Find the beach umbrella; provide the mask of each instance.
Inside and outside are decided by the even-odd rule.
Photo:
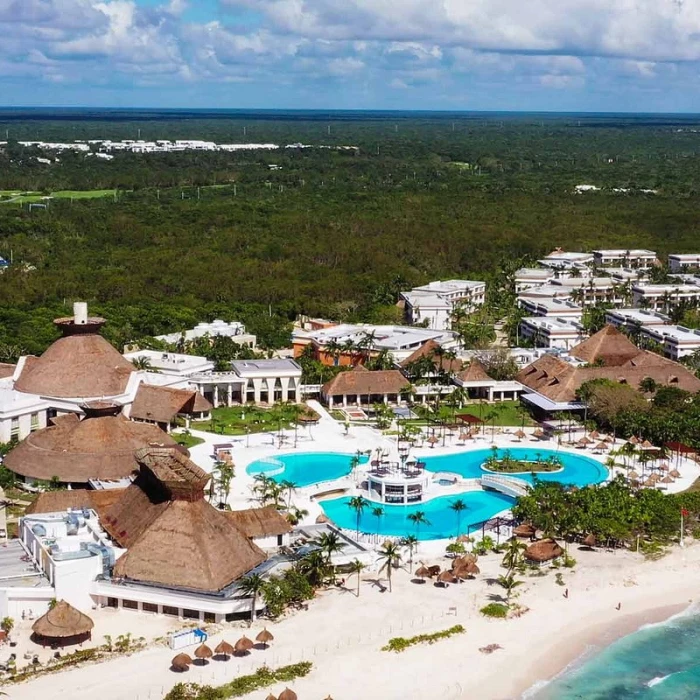
[[[297,694],[289,688],[287,688],[279,695],[278,700],[297,700]]]
[[[668,472],[670,468],[668,463],[664,462],[665,463],[661,463],[658,468],[662,471]]]
[[[274,640],[274,636],[265,628],[256,636],[256,641],[264,645],[265,648],[270,644],[268,643]]]
[[[667,484],[672,483],[675,481],[668,475],[667,475],[660,479],[660,483]]]
[[[614,443],[614,438],[611,436],[608,435],[603,438],[604,442],[609,443],[607,444]]]
[[[600,441],[595,447],[596,450],[606,450],[608,446],[604,441]]]
[[[660,480],[661,477],[656,473],[652,473],[654,474],[651,474],[648,480],[652,481],[655,483]]]
[[[426,577],[430,577],[430,571],[425,565],[421,565],[415,572],[416,577],[417,576],[423,580],[423,582]]]
[[[266,697],[266,699],[264,700],[278,700],[278,698],[271,693]]]
[[[427,441],[431,446],[432,448],[438,441],[439,443],[439,438],[433,435],[433,436],[428,437]]]
[[[183,672],[188,670],[193,661],[191,657],[184,653],[182,653],[177,655],[172,659],[171,664],[172,669],[178,672]]]
[[[536,533],[536,529],[531,524],[527,523],[523,523],[513,529],[513,534],[515,537],[526,538],[531,538],[535,537]]]
[[[210,647],[203,643],[195,650],[194,654],[196,658],[201,660],[206,663],[206,660],[212,657],[213,653]]]
[[[222,640],[216,647],[214,651],[218,655],[224,656],[226,659],[234,654],[234,647],[227,642]]]
[[[245,635],[239,639],[234,646],[234,653],[237,655],[244,655],[250,652],[251,649],[254,648],[254,643],[248,638]]]
[[[544,432],[541,428],[537,427],[533,432],[533,436],[537,438],[540,438],[544,436]]]
[[[645,439],[641,444],[642,449],[657,449],[650,441]]]
[[[438,582],[443,584],[446,588],[448,584],[453,583],[458,583],[457,579],[452,571],[444,571],[438,575],[437,580]]]
[[[591,533],[590,532],[583,540],[583,544],[587,547],[592,548],[596,546],[596,536]]]
[[[592,443],[593,441],[588,438],[589,437],[583,436],[578,440],[578,444],[582,444],[587,445]]]
[[[644,484],[643,485],[648,488],[653,488],[656,484],[656,483],[653,479],[649,478],[644,482]]]
[[[595,430],[589,434],[589,437],[593,440],[595,440],[599,438],[600,437],[600,433],[596,430]]]
[[[635,436],[634,435],[628,439],[627,441],[629,444],[636,445],[640,443],[639,439]]]
[[[677,478],[681,478],[681,473],[676,469],[672,469],[669,474],[673,477],[677,479]]]
[[[522,429],[518,429],[515,433],[515,437],[519,440],[524,439],[522,438],[526,437],[526,434]]]
[[[628,473],[628,478],[632,480],[638,480],[639,478],[639,474],[634,470],[633,470]]]
[[[472,437],[470,432],[461,432],[458,437],[459,441],[465,441],[469,439]]]

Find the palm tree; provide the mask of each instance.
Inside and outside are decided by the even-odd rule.
[[[216,476],[216,485],[219,497],[219,501],[225,504],[227,503],[230,490],[231,482],[234,476],[234,466],[232,463],[223,461],[217,461],[214,466],[213,471]]]
[[[499,584],[506,590],[506,603],[509,605],[512,592],[518,586],[522,585],[523,581],[517,580],[512,572],[505,575],[499,576],[497,580]]]
[[[408,535],[401,540],[401,545],[409,550],[409,573],[412,573],[413,555],[414,551],[417,547],[418,543],[418,538],[414,535]]]
[[[430,521],[426,517],[424,511],[419,510],[408,515],[406,518],[412,522],[416,530],[416,535],[417,539],[419,538],[420,526],[423,525],[431,525]]]
[[[288,480],[282,480],[279,484],[280,489],[287,491],[287,509],[291,508],[291,501],[292,493],[296,490],[297,486],[295,482]]]
[[[468,509],[466,502],[462,498],[458,498],[450,503],[449,508],[456,513],[457,521],[457,536],[461,535],[461,521],[462,513]]]
[[[356,533],[359,540],[360,526],[360,521],[362,513],[368,505],[368,501],[361,496],[356,496],[350,498],[348,502],[348,507],[355,511],[356,515]]]
[[[294,506],[292,506],[286,517],[288,521],[291,525],[298,525],[301,520],[305,517],[309,515],[309,511],[305,509]]]
[[[259,574],[251,574],[241,579],[238,585],[241,591],[247,596],[252,596],[251,615],[251,626],[256,617],[256,605],[258,596],[263,590],[265,586],[265,582]]]
[[[325,556],[328,564],[331,564],[332,555],[337,552],[342,551],[344,545],[338,533],[333,531],[324,532],[312,541],[312,543],[319,547],[321,551]]]
[[[142,356],[143,357],[137,357],[132,359],[131,362],[136,370],[145,371],[153,371],[152,364],[150,358]]]
[[[358,449],[351,459],[350,461],[351,473],[352,477],[354,479],[357,468],[361,465],[362,451]]]
[[[324,582],[329,573],[329,569],[326,557],[320,550],[315,550],[303,557],[297,564],[297,568],[300,573],[304,575],[312,586],[319,586]]]
[[[381,519],[385,512],[384,508],[380,506],[376,506],[372,508],[371,514],[377,519],[376,534],[378,539],[381,522]]]
[[[356,559],[348,565],[349,574],[357,574],[357,598],[360,595],[361,573],[366,567],[359,559]]]
[[[401,556],[399,548],[397,544],[393,542],[386,542],[378,552],[379,559],[384,562],[383,563],[379,571],[381,572],[385,567],[387,570],[387,574],[389,585],[389,591],[392,592],[392,568],[401,561]]]
[[[502,565],[508,569],[508,574],[512,575],[513,571],[523,563],[524,559],[524,552],[527,546],[514,537],[509,540],[502,562]]]

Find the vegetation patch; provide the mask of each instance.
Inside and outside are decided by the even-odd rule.
[[[481,608],[480,612],[485,616],[490,618],[503,619],[507,618],[509,613],[509,606],[502,603],[492,602]]]
[[[284,682],[288,683],[298,678],[308,675],[314,665],[310,662],[301,662],[275,669],[264,667],[251,674],[240,676],[221,686],[200,685],[195,683],[178,683],[165,695],[164,700],[224,700],[229,698],[240,697],[279,682]]]
[[[448,638],[458,634],[462,634],[466,632],[465,628],[461,625],[456,625],[448,629],[430,634],[423,634],[408,638],[398,637],[390,639],[387,645],[381,648],[385,651],[401,652],[412,646],[419,644],[432,644],[440,640]]]
[[[544,459],[537,458],[535,461],[529,460],[521,460],[513,458],[509,451],[506,451],[500,455],[495,454],[486,459],[482,466],[487,471],[499,473],[548,473],[559,471],[563,469],[563,464],[561,460],[555,456],[551,456]]]

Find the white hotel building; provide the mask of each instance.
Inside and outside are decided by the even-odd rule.
[[[643,307],[655,310],[666,310],[669,305],[675,305],[682,301],[700,300],[700,285],[690,284],[652,284],[648,285],[635,285],[632,287],[633,305],[639,307]]]
[[[594,265],[602,267],[615,267],[620,266],[630,268],[643,269],[647,269],[653,266],[657,260],[656,252],[645,249],[601,249],[593,251]]]
[[[568,350],[586,339],[588,335],[580,322],[574,319],[551,317],[529,317],[522,319],[520,326],[520,333],[521,337],[532,341],[536,347],[553,348]]]
[[[696,271],[700,270],[700,253],[694,254],[672,254],[668,255],[668,265],[671,273],[680,273],[690,271]]]
[[[466,313],[471,313],[485,302],[486,283],[481,281],[459,280],[448,280],[446,281],[435,281],[400,294],[404,302],[406,319],[409,324],[421,324],[427,320],[427,328],[438,330],[450,330],[452,326],[452,314],[457,307],[461,305]]]
[[[663,347],[664,355],[670,359],[677,361],[692,354],[700,349],[700,330],[689,329],[683,326],[675,325],[658,325],[656,326],[646,326],[641,329],[642,336],[658,343]]]

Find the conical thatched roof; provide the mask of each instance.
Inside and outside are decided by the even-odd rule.
[[[171,437],[154,425],[129,421],[121,414],[119,405],[102,402],[94,402],[83,405],[86,416],[82,421],[74,414],[63,416],[52,425],[32,433],[6,456],[4,464],[14,472],[30,479],[49,480],[56,475],[61,482],[85,483],[91,479],[113,480],[128,477],[139,467],[134,455],[136,450],[150,446],[176,447],[176,443]]]
[[[287,688],[278,696],[278,700],[297,700],[297,694],[289,688]]]
[[[274,640],[274,636],[267,629],[263,629],[256,637],[256,641],[262,643],[266,644]]]
[[[173,658],[171,662],[171,666],[175,669],[181,671],[185,671],[193,662],[191,657],[185,653],[180,653]]]
[[[591,533],[586,536],[583,540],[583,544],[588,547],[592,548],[596,546],[597,541],[595,536]]]
[[[125,392],[129,378],[136,368],[99,334],[99,330],[104,323],[104,319],[90,317],[87,324],[77,325],[70,319],[56,319],[55,323],[63,332],[65,336],[57,340],[38,358],[30,357],[25,358],[21,373],[14,386],[19,391],[48,397],[67,398],[90,398],[119,396]]]
[[[563,554],[563,549],[554,540],[548,539],[544,539],[530,545],[525,551],[525,559],[539,563],[547,562],[557,558]]]
[[[208,659],[212,657],[213,653],[210,647],[203,643],[197,647],[194,653],[195,657],[201,659]]]
[[[640,351],[625,335],[611,325],[608,325],[570,350],[569,354],[574,357],[590,364],[601,364],[605,366],[620,366],[639,355]]]
[[[419,577],[426,577],[430,576],[430,570],[424,565],[420,567],[415,571],[415,575]]]
[[[254,642],[244,635],[235,643],[234,648],[235,653],[245,653],[249,651],[254,648]]]
[[[233,655],[234,651],[234,647],[223,639],[215,648],[215,653],[220,655],[229,656]]]
[[[528,523],[522,523],[513,529],[513,535],[517,537],[521,537],[526,538],[535,537],[536,533],[536,528]]]
[[[472,382],[474,381],[479,382],[491,380],[491,377],[488,375],[484,366],[480,361],[473,359],[470,363],[467,368],[460,372],[456,377],[463,383]]]
[[[134,581],[209,592],[219,591],[252,569],[266,559],[266,555],[241,532],[228,517],[204,500],[204,487],[208,479],[206,473],[175,450],[147,449],[138,452],[141,470],[137,478],[117,504],[110,509],[102,524],[112,537],[129,550],[116,562],[113,576]]]
[[[70,605],[65,600],[61,600],[50,610],[34,622],[32,628],[34,633],[45,638],[63,639],[88,634],[92,629],[95,623],[89,617]]]

